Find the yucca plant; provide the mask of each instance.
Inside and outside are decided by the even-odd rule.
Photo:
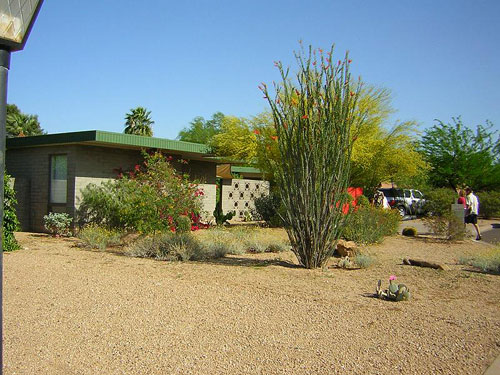
[[[278,144],[281,160],[274,166],[277,185],[285,210],[282,218],[285,224],[292,248],[302,266],[309,268],[321,267],[332,253],[345,225],[345,216],[342,211],[349,200],[347,192],[350,170],[350,155],[355,137],[351,129],[359,128],[365,117],[356,112],[356,103],[361,87],[360,81],[352,83],[349,68],[351,61],[346,53],[344,60],[333,61],[333,45],[329,52],[325,53],[320,49],[314,50],[310,46],[307,54],[303,49],[295,54],[298,67],[295,82],[289,78],[289,68],[284,68],[281,62],[274,62],[281,74],[281,82],[274,85],[275,92],[273,100],[265,83],[260,87],[271,107],[277,136],[272,137]]]

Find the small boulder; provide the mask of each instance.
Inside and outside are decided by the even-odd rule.
[[[358,249],[356,243],[352,241],[339,240],[336,247],[336,254],[341,257],[347,257],[345,256],[352,258],[358,253]]]

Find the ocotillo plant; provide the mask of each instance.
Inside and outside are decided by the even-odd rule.
[[[260,87],[269,103],[272,111],[277,136],[272,138],[278,143],[281,160],[275,167],[277,184],[285,209],[284,221],[293,250],[302,266],[308,268],[321,267],[331,255],[344,227],[345,219],[343,208],[349,198],[347,192],[350,169],[350,156],[354,137],[351,130],[354,123],[363,121],[363,116],[355,115],[356,102],[361,86],[360,81],[356,84],[352,84],[349,69],[351,61],[346,53],[345,59],[333,62],[333,46],[328,53],[310,48],[307,55],[303,50],[294,54],[299,67],[295,82],[289,78],[289,68],[284,68],[281,62],[274,62],[280,72],[282,82],[274,85],[275,95],[272,100],[265,84]]]

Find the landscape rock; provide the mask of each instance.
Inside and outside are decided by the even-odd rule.
[[[358,255],[358,249],[356,243],[352,241],[339,240],[336,247],[336,252],[338,256],[344,257],[348,256],[349,257],[354,257],[357,253]]]
[[[449,270],[451,269],[448,265],[440,263],[430,262],[423,260],[405,258],[403,260],[403,264],[408,265],[414,266],[425,267],[442,270]]]

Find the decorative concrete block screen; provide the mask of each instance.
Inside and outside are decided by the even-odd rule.
[[[269,194],[269,182],[262,180],[238,179],[234,179],[230,180],[223,180],[222,189],[222,209],[224,214],[233,211],[237,212],[233,220],[243,220],[245,211],[251,212],[255,207],[254,201],[255,199]]]

